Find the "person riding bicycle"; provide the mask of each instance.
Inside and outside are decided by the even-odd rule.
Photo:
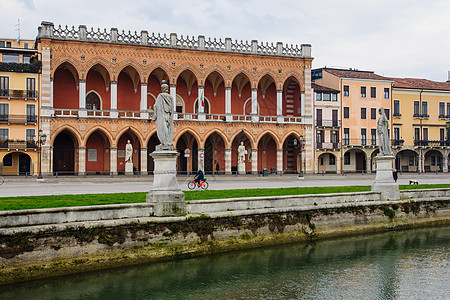
[[[203,180],[204,180],[204,174],[202,170],[200,169],[198,169],[198,171],[194,178],[194,181],[198,184],[200,184],[200,181]]]

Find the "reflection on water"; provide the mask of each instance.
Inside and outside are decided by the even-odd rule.
[[[387,233],[370,236],[319,242],[314,245],[296,244],[213,256],[176,262],[137,266],[19,284],[0,287],[0,299],[446,299],[450,293],[450,270],[448,265],[450,242],[450,227],[445,227]]]

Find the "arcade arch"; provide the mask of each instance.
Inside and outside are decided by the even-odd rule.
[[[117,85],[117,109],[124,111],[139,111],[140,109],[141,88],[140,87],[140,76],[137,70],[133,66],[129,65],[121,70],[118,76]]]
[[[177,164],[178,172],[185,173],[189,174],[197,171],[200,166],[198,160],[198,143],[194,135],[190,132],[186,131],[179,137],[176,143],[177,151],[181,154],[178,158]]]
[[[79,105],[79,74],[75,67],[71,63],[67,62],[62,62],[56,69],[53,75],[53,107],[59,109],[78,109]]]
[[[77,150],[79,146],[78,140],[74,133],[67,129],[64,129],[56,135],[53,141],[53,172],[64,175],[73,174],[79,171],[77,166],[79,162],[77,154]]]

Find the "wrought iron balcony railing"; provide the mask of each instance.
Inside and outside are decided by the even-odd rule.
[[[7,89],[0,89],[0,97],[5,98],[37,98],[38,94],[36,90],[27,90]]]
[[[414,140],[414,146],[450,146],[450,140]]]
[[[0,140],[0,149],[36,149],[37,147],[36,143],[32,141],[20,141],[4,140]]]
[[[32,123],[36,123],[37,121],[37,116],[35,115],[25,115],[5,114],[0,114],[0,123],[20,124]]]

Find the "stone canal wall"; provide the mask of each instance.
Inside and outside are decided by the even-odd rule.
[[[381,201],[377,192],[297,196],[269,197],[241,199],[227,199],[208,201],[188,201],[187,206],[190,214],[182,217],[150,217],[152,206],[143,204],[110,206],[99,208],[72,208],[28,211],[4,212],[0,213],[0,283],[5,283],[30,279],[141,263],[173,259],[292,242],[308,242],[324,238],[397,229],[406,227],[448,224],[450,220],[450,189],[402,191],[400,201]]]

